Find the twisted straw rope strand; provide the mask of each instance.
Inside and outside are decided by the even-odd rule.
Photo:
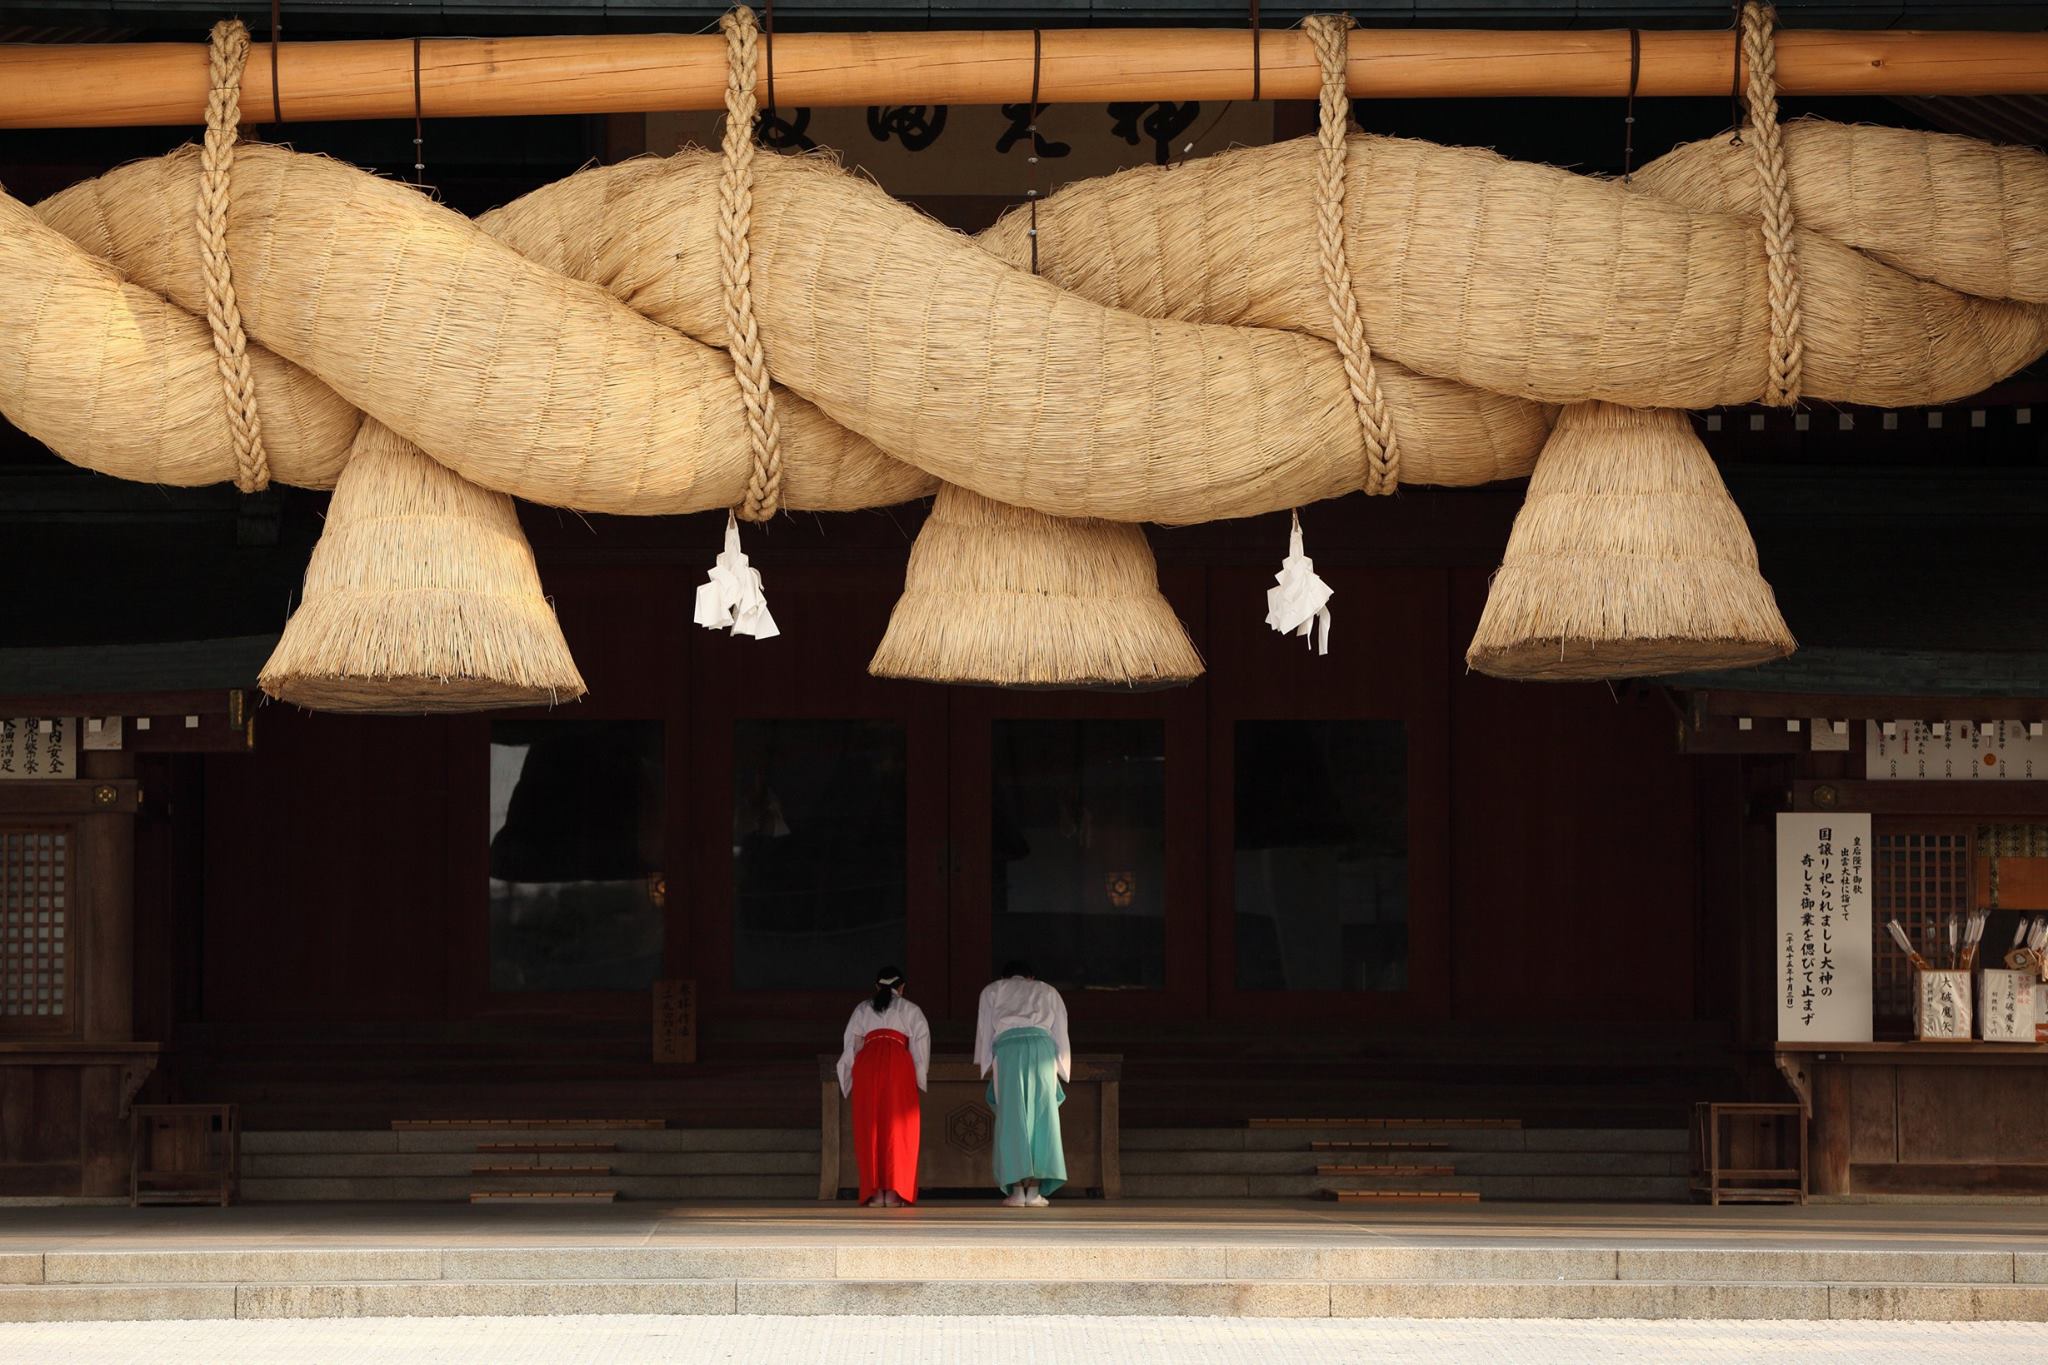
[[[1347,145],[1350,117],[1348,90],[1348,31],[1353,22],[1349,16],[1315,15],[1304,21],[1321,68],[1318,144],[1317,209],[1318,261],[1325,283],[1348,388],[1364,436],[1367,464],[1363,490],[1371,495],[1390,494],[1398,487],[1400,472],[1400,454],[1387,403],[1364,330],[1346,250],[1345,218]]]
[[[752,466],[743,504],[735,511],[745,520],[768,521],[778,512],[782,478],[782,447],[777,405],[753,303],[751,245],[756,109],[755,93],[758,31],[753,10],[740,6],[721,17],[720,26],[727,40],[728,66],[718,233],[728,348],[745,411],[752,453]]]
[[[232,172],[238,131],[240,82],[250,43],[248,31],[240,20],[216,23],[209,42],[209,93],[195,216],[204,284],[206,314],[221,375],[234,450],[236,485],[244,494],[262,490],[270,481],[269,461],[263,443],[252,369],[227,247]]]
[[[1761,226],[1766,253],[1771,332],[1769,375],[1762,400],[1766,405],[1790,407],[1799,403],[1803,379],[1801,282],[1794,236],[1795,220],[1784,148],[1778,119],[1775,73],[1775,7],[1749,0],[1742,13],[1744,55],[1748,71],[1747,101],[1752,135],[1750,139],[1759,182]]]

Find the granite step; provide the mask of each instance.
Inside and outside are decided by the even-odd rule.
[[[819,1130],[812,1128],[677,1128],[612,1131],[586,1136],[574,1130],[550,1129],[266,1130],[245,1130],[240,1137],[243,1154],[368,1154],[418,1152],[475,1152],[482,1143],[530,1145],[583,1141],[610,1141],[621,1151],[656,1152],[819,1152]]]
[[[1469,1177],[1471,1186],[1490,1201],[1678,1203],[1691,1199],[1688,1176],[1506,1175]],[[1131,1198],[1190,1200],[1231,1199],[1316,1198],[1330,1182],[1306,1169],[1302,1174],[1188,1173],[1135,1173],[1125,1169],[1124,1194]]]
[[[2048,1252],[1926,1247],[1899,1250],[1696,1246],[1619,1247],[1595,1244],[1402,1243],[1349,1240],[1334,1244],[1167,1240],[1135,1242],[1053,1231],[1031,1239],[918,1241],[915,1226],[904,1225],[904,1240],[823,1240],[801,1244],[736,1244],[720,1239],[668,1245],[461,1244],[359,1247],[275,1246],[0,1253],[0,1286],[84,1286],[191,1283],[330,1283],[362,1281],[637,1280],[1174,1280],[1470,1282],[1551,1280],[1649,1282],[2026,1285],[2048,1292]]]
[[[1685,1154],[1655,1153],[1590,1153],[1468,1152],[1426,1148],[1410,1152],[1329,1148],[1321,1151],[1275,1152],[1126,1151],[1121,1162],[1125,1174],[1211,1173],[1280,1175],[1312,1172],[1318,1165],[1338,1160],[1352,1164],[1414,1164],[1419,1161],[1454,1165],[1461,1175],[1548,1175],[1689,1176],[1691,1163]]]
[[[1745,1319],[1911,1318],[1921,1320],[2048,1321],[2048,1285],[2010,1284],[1540,1280],[1033,1279],[1008,1281],[993,1295],[986,1279],[551,1279],[184,1283],[0,1286],[0,1321],[637,1314],[896,1315],[1040,1314],[1310,1317]]]
[[[290,1153],[286,1154],[244,1153],[240,1169],[244,1179],[311,1178],[430,1177],[468,1174],[480,1160],[520,1168],[561,1164],[567,1154],[476,1153],[459,1151],[423,1153]],[[620,1152],[603,1154],[605,1162],[622,1174],[653,1176],[776,1175],[817,1175],[820,1154],[812,1152]]]
[[[463,1201],[490,1182],[465,1172],[459,1175],[429,1176],[315,1176],[242,1178],[240,1194],[245,1202],[302,1202]],[[615,1190],[621,1198],[655,1200],[720,1199],[762,1201],[814,1199],[818,1190],[814,1165],[811,1174],[623,1175],[587,1178],[593,1188],[599,1184]],[[552,1177],[550,1184],[580,1187],[585,1177]],[[504,1189],[517,1188],[514,1179],[505,1179]]]
[[[1689,1148],[1689,1134],[1682,1128],[1415,1129],[1398,1131],[1369,1128],[1128,1128],[1120,1135],[1123,1152],[1170,1150],[1232,1151],[1303,1151],[1319,1141],[1404,1141],[1439,1142],[1459,1151],[1568,1151],[1622,1153],[1659,1152],[1685,1154]]]

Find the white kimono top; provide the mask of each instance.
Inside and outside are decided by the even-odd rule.
[[[864,1000],[854,1009],[844,1031],[842,1052],[837,1065],[837,1073],[843,1095],[850,1096],[854,1061],[870,1032],[877,1030],[893,1030],[906,1036],[918,1087],[922,1091],[926,1089],[930,1052],[930,1035],[926,1017],[921,1009],[909,1000],[897,997],[886,1012],[876,1013],[871,1000]]]
[[[1062,1081],[1072,1082],[1072,1056],[1066,1007],[1057,990],[1045,982],[1023,977],[1009,977],[990,983],[980,995],[974,1058],[983,1076],[987,1076],[994,1066],[994,1046],[997,1036],[1012,1028],[1037,1027],[1050,1033],[1056,1046],[1058,1075]]]

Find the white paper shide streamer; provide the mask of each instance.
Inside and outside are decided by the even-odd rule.
[[[1327,605],[1334,592],[1314,571],[1312,559],[1305,554],[1301,527],[1297,513],[1292,515],[1289,551],[1276,578],[1276,586],[1268,590],[1267,624],[1280,633],[1302,635],[1319,654],[1327,654],[1331,617]]]
[[[694,622],[703,627],[764,640],[780,634],[766,605],[760,573],[752,567],[741,548],[736,517],[729,512],[724,545],[704,583],[696,592]]]

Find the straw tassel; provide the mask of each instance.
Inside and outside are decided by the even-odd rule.
[[[1003,504],[953,485],[942,486],[912,548],[905,588],[868,670],[875,676],[1018,687],[1059,688],[1153,688],[1187,683],[1202,673],[1202,661],[1172,608],[1158,590],[1152,553],[1139,526],[1098,520],[1057,518]]]
[[[1612,678],[1750,666],[1788,655],[1797,647],[1758,568],[1754,540],[1685,413],[1585,402],[1564,409],[1537,466],[1466,657],[1471,668],[1494,676],[1519,679]]]
[[[470,485],[375,420],[367,420],[359,431],[307,570],[304,594],[259,678],[266,694],[317,710],[397,713],[477,710],[552,704],[581,697],[586,689],[548,602],[511,498]]]

